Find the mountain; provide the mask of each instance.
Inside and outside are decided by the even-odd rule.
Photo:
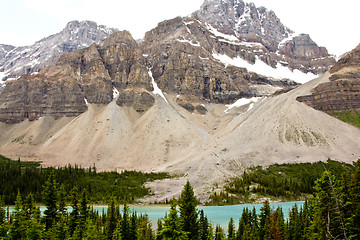
[[[0,45],[0,71],[5,79],[10,78],[17,78],[24,74],[29,74],[38,72],[46,66],[55,64],[58,57],[65,53],[71,52],[77,50],[90,46],[93,42],[97,43],[101,40],[118,30],[113,28],[109,28],[91,21],[73,21],[68,23],[62,31],[38,41],[34,45],[17,47],[4,45]]]
[[[322,83],[315,87],[310,95],[301,96],[296,99],[299,101],[304,102],[316,109],[324,111],[328,113],[336,113],[348,111],[358,111],[360,108],[360,45],[359,45],[349,53],[343,56],[330,70],[331,75],[328,82]]]
[[[197,19],[210,25],[220,32],[232,36],[233,39],[237,39],[243,42],[253,43],[257,43],[263,46],[266,50],[258,56],[261,59],[273,67],[278,66],[283,66],[288,67],[292,70],[297,69],[304,73],[309,73],[318,74],[326,72],[335,62],[334,57],[328,54],[326,48],[317,46],[317,44],[311,40],[310,36],[306,34],[297,34],[289,28],[283,25],[274,12],[263,7],[257,7],[252,3],[247,3],[241,0],[205,0],[199,11],[193,14]]]
[[[15,47],[10,45],[0,44],[0,59],[3,59],[7,53],[14,49]]]
[[[156,182],[151,185],[154,195],[149,197],[148,201],[169,199],[172,195],[180,193],[185,181],[189,178],[198,196],[203,200],[217,187],[221,187],[227,178],[242,174],[246,167],[257,165],[266,166],[273,163],[300,162],[313,162],[330,158],[347,162],[352,162],[360,157],[360,130],[299,101],[299,97],[311,95],[314,88],[327,83],[337,76],[349,78],[354,75],[346,73],[350,68],[357,72],[358,53],[345,57],[337,65],[324,48],[319,47],[306,35],[294,35],[290,29],[283,26],[272,12],[241,1],[218,1],[205,1],[200,10],[185,18],[180,17],[162,22],[146,34],[142,42],[136,42],[128,31],[116,32],[104,39],[85,48],[61,55],[56,64],[46,67],[37,74],[23,75],[15,81],[7,81],[6,87],[0,95],[0,153],[13,158],[42,161],[45,166],[76,164],[84,167],[96,165],[97,170],[135,170],[173,173],[180,177]],[[307,81],[316,74],[321,74],[317,79]],[[301,85],[293,80],[307,82]]]
[[[229,64],[225,64],[216,58],[220,55],[216,52],[221,50],[229,54],[236,55],[243,46],[239,46],[235,49],[223,44],[218,37],[211,32],[207,26],[203,23],[194,19],[183,19],[179,17],[174,19],[162,22],[154,29],[146,33],[144,40],[141,44],[145,58],[146,56],[147,65],[151,67],[152,74],[156,82],[162,90],[168,93],[174,93],[179,94],[179,101],[190,101],[201,102],[206,101],[222,103],[231,103],[242,97],[247,97],[270,94],[280,89],[295,86],[296,82],[282,79],[274,79],[251,72],[244,68],[240,68]],[[246,58],[256,58],[253,53]]]
[[[334,56],[329,55],[324,47],[317,46],[308,35],[304,34],[297,35],[291,30],[283,25],[273,12],[262,7],[256,8],[254,4],[249,4],[242,1],[222,0],[214,0],[212,1],[205,1],[200,10],[185,18],[180,17],[159,23],[157,27],[146,34],[141,46],[148,65],[151,69],[155,80],[164,92],[180,94],[178,102],[190,105],[192,100],[197,104],[203,100],[212,102],[225,103],[232,103],[241,97],[262,96],[269,95],[281,89],[286,90],[296,85],[310,80],[327,71],[335,62]]]
[[[87,110],[86,103],[105,104],[110,103],[113,99],[113,91],[119,91],[115,88],[126,90],[130,87],[145,88],[136,94],[133,92],[129,93],[121,92],[123,100],[127,93],[134,102],[134,96],[140,95],[139,100],[147,96],[144,90],[152,90],[151,79],[145,66],[145,61],[136,42],[127,31],[123,32],[118,32],[103,40],[99,45],[93,44],[87,48],[62,55],[58,60],[56,65],[44,68],[39,74],[24,75],[17,80],[8,82],[6,87],[0,96],[0,121],[11,123],[15,123],[20,122],[26,119],[35,120],[44,115],[56,117],[61,117],[65,116],[70,117],[79,115]]]

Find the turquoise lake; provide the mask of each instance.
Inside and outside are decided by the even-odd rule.
[[[218,224],[225,228],[227,228],[228,223],[231,217],[233,218],[236,226],[240,218],[244,208],[248,208],[252,210],[254,206],[258,215],[260,213],[260,209],[264,204],[239,204],[241,205],[219,206],[198,206],[198,209],[203,209],[204,213],[213,224],[216,225]],[[155,227],[157,220],[164,217],[166,212],[169,212],[170,206],[166,206],[146,205],[143,206],[139,205],[131,206],[130,205],[130,209],[135,211],[139,214],[147,214],[151,220]],[[270,206],[274,209],[281,207],[283,211],[285,219],[287,218],[290,209],[297,203],[298,207],[302,206],[305,203],[302,201],[297,201],[294,202],[270,203]],[[108,207],[92,207],[96,210],[101,214],[104,210],[105,213]],[[45,211],[45,207],[40,207],[41,212]],[[11,206],[10,213],[13,209]],[[71,208],[68,210],[71,211]]]
[[[252,210],[254,206],[258,215],[260,213],[260,209],[264,204],[238,204],[240,205],[220,206],[198,206],[198,209],[203,209],[204,213],[208,218],[214,225],[218,224],[225,228],[228,224],[231,217],[233,218],[236,225],[237,225],[238,221],[242,214],[244,208],[248,208]],[[138,206],[134,207],[130,207],[138,213],[145,214],[145,212],[154,223],[160,218],[162,218],[165,216],[165,212],[168,212],[170,208],[169,206]],[[296,203],[298,207],[303,206],[304,202],[302,201],[295,202],[271,203],[270,206],[275,209],[280,206],[284,213],[284,217],[287,218],[289,211]],[[99,211],[102,211],[102,207]]]

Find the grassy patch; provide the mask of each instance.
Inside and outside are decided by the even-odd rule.
[[[341,120],[347,123],[349,123],[359,128],[360,128],[360,112],[358,111],[345,111],[341,112],[331,113],[331,115],[336,117]]]

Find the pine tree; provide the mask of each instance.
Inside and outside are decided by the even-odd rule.
[[[260,210],[260,218],[259,235],[259,239],[261,240],[268,239],[269,237],[269,229],[271,210],[270,205],[268,201],[266,201],[263,205]]]
[[[3,200],[4,199],[0,198],[0,239],[5,239],[7,235],[8,227],[6,221],[6,213]]]
[[[84,234],[88,216],[89,209],[88,205],[87,194],[87,192],[85,188],[82,193],[81,199],[80,201],[79,212],[76,224],[76,226],[73,236],[77,239],[82,239]]]
[[[309,206],[309,202],[307,201],[305,201],[303,206],[301,207],[300,212],[300,219],[301,225],[300,223],[301,234],[301,238],[298,239],[303,239],[305,240],[310,239],[310,227],[312,219],[311,216],[311,206]]]
[[[312,226],[311,226],[314,238],[320,239],[337,238],[341,237],[347,239],[347,237],[343,223],[342,219],[342,215],[338,200],[339,198],[338,190],[336,187],[338,184],[333,175],[327,171],[322,174],[321,178],[316,181],[314,189],[315,189],[313,202],[314,208],[314,218]]]
[[[69,232],[70,236],[72,236],[75,231],[78,224],[79,216],[79,206],[78,191],[77,187],[74,187],[71,191],[70,196],[72,207],[72,212],[70,213]]]
[[[153,240],[155,239],[154,234],[152,228],[151,222],[146,214],[145,215],[141,215],[141,216],[137,218],[138,223],[137,234],[137,239],[142,240]]]
[[[289,212],[289,216],[287,226],[287,239],[291,240],[295,240],[302,239],[301,225],[301,221],[297,205],[296,203],[291,209]]]
[[[21,239],[25,237],[25,232],[24,234],[25,228],[24,230],[22,226],[23,220],[23,214],[22,203],[23,205],[22,198],[20,192],[18,192],[15,203],[15,206],[13,216],[14,216],[11,228],[10,229],[10,239]]]
[[[110,202],[106,216],[105,233],[106,239],[111,240],[113,239],[113,235],[116,228],[116,222],[115,209],[115,205],[113,197],[112,199],[111,197]]]
[[[208,232],[208,236],[207,240],[214,240],[214,229],[210,221],[209,223]]]
[[[34,207],[31,220],[29,220],[29,225],[27,234],[27,238],[30,240],[35,240],[42,239],[43,237],[43,225],[41,224],[40,217],[40,211],[39,207]]]
[[[176,208],[176,202],[174,198],[171,203],[170,211],[167,217],[164,218],[164,222],[162,230],[161,229],[160,234],[164,240],[175,240],[173,239],[180,240],[185,240],[189,239],[186,232],[182,230],[180,222]]]
[[[239,220],[239,224],[237,234],[236,236],[238,240],[243,239],[244,234],[245,235],[248,235],[250,231],[249,230],[248,228],[250,228],[250,214],[248,208],[244,208],[242,214],[242,215]]]
[[[96,223],[93,219],[88,219],[86,225],[86,231],[84,231],[84,234],[83,239],[90,240],[104,239],[101,231],[97,228]]]
[[[58,192],[58,210],[60,214],[65,214],[67,210],[66,209],[66,193],[64,184],[61,184],[61,185]]]
[[[130,230],[130,222],[129,211],[129,207],[125,204],[123,208],[123,216],[121,221],[120,230],[120,234],[122,239],[133,239]]]
[[[199,221],[200,227],[200,240],[207,240],[209,236],[209,230],[208,232],[209,227],[209,223],[207,218],[204,214],[204,211],[202,210],[200,210],[200,217]]]
[[[138,227],[136,212],[134,211],[131,216],[129,230],[129,240],[133,240],[137,239],[137,233]],[[141,227],[145,227],[145,228],[144,232],[145,231],[147,230],[145,225]],[[147,236],[146,235],[146,231],[144,235],[143,237]]]
[[[347,220],[349,227],[351,235],[351,236],[356,237],[360,237],[360,158],[355,164],[356,168],[354,174],[352,175],[350,187],[349,191],[350,195],[351,202],[349,207],[351,212],[351,213]]]
[[[220,225],[217,225],[215,229],[215,240],[225,240],[225,236],[224,231]]]
[[[57,217],[57,185],[54,172],[51,172],[47,181],[46,182],[44,187],[43,198],[46,209],[44,212],[44,219],[46,230],[49,230],[53,225],[55,221],[56,223]]]
[[[234,240],[236,236],[235,229],[234,221],[232,217],[231,216],[228,226],[228,236],[227,234],[228,240]]]
[[[161,232],[163,228],[163,224],[161,219],[158,219],[157,224],[157,232],[156,230],[157,235],[156,236],[156,240],[161,240],[163,239],[161,234],[159,233]]]
[[[270,219],[269,229],[270,235],[268,239],[279,240],[283,240],[284,238],[284,218],[282,210],[279,206],[276,210],[272,212]]]
[[[183,231],[188,232],[189,239],[192,240],[198,240],[199,238],[199,225],[198,221],[197,216],[198,215],[196,205],[197,207],[198,202],[195,197],[193,189],[188,180],[183,190],[179,199],[180,217],[181,226]]]

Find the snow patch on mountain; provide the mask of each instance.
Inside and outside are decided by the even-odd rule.
[[[236,36],[232,35],[225,34],[221,32],[220,32],[209,24],[206,24],[207,28],[214,36],[225,39],[226,40],[233,42],[239,41],[239,40]]]
[[[195,43],[189,40],[183,39],[176,39],[176,41],[183,43],[187,43],[191,45],[196,47],[200,47],[201,46],[199,42],[197,42]]]
[[[223,63],[226,67],[229,65],[233,65],[233,66],[245,68],[249,71],[257,73],[265,76],[272,77],[278,79],[290,79],[297,82],[302,84],[307,82],[313,79],[319,77],[312,73],[304,73],[296,69],[292,71],[287,67],[284,66],[279,63],[276,66],[276,68],[273,68],[262,61],[257,57],[255,62],[256,63],[252,64],[241,58],[240,57],[232,58],[224,54],[213,53],[212,56],[216,59]]]
[[[106,37],[119,30],[115,29],[109,28],[91,21],[73,21],[68,23],[64,29],[60,32],[40,40],[29,46],[22,46],[14,48],[10,46],[5,46],[10,51],[4,51],[0,52],[0,69],[8,72],[8,77],[12,78],[16,78],[24,74],[30,74],[33,72],[37,72],[47,66],[54,64],[60,55],[87,47],[94,43],[98,43]],[[1,49],[6,49],[3,44]]]
[[[157,84],[154,79],[152,75],[151,68],[149,68],[148,71],[149,76],[151,77],[152,81],[153,89],[154,87],[153,93],[158,95],[165,100],[165,102],[169,103],[168,102],[166,98],[161,90],[157,85]]]
[[[113,88],[113,99],[116,99],[119,95],[119,93],[118,88],[117,90],[114,86]]]
[[[7,73],[5,72],[0,72],[0,83],[1,83],[3,78],[7,76]]]
[[[243,98],[239,99],[235,102],[234,103],[229,105],[224,105],[228,108],[223,112],[226,114],[233,108],[235,108],[240,107],[245,105],[250,104],[248,109],[247,111],[251,110],[253,108],[254,104],[254,103],[258,102],[261,98],[262,97],[254,97],[250,98]]]

